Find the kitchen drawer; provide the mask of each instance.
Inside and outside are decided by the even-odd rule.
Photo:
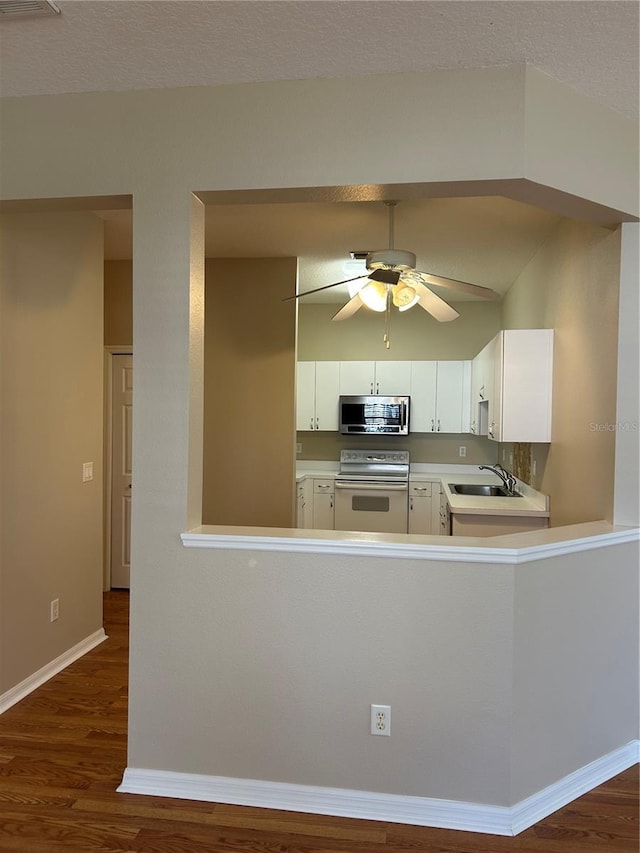
[[[314,478],[313,483],[313,488],[314,494],[333,494],[335,488],[334,483],[335,483],[334,479],[326,478],[320,479]]]
[[[433,483],[429,482],[418,482],[409,484],[409,495],[416,497],[432,497],[432,491]]]

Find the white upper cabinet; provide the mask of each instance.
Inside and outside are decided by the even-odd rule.
[[[411,396],[410,426],[411,432],[459,434],[469,432],[504,442],[549,442],[551,438],[551,407],[553,356],[553,330],[504,330],[488,343],[473,361],[343,361],[297,362],[297,431],[315,430],[338,431],[338,399],[340,395]]]
[[[409,396],[411,389],[411,361],[384,361],[386,362],[375,362],[375,394],[393,396]]]
[[[485,346],[472,361],[471,369],[470,419],[470,432],[479,435],[488,435],[488,402],[493,386],[493,352],[495,345],[495,338]]]
[[[340,363],[333,361],[316,362],[315,390],[316,420],[316,429],[336,431],[339,429],[339,412],[338,408],[339,386],[339,375]]]
[[[436,430],[437,361],[414,361],[411,366],[410,428],[411,432],[432,432]]]
[[[436,427],[436,431],[450,433],[460,433],[468,431],[469,425],[467,400],[469,396],[470,384],[470,363],[463,361],[439,361],[437,375]]]
[[[373,394],[375,385],[375,362],[371,361],[347,361],[340,363],[339,382],[339,395],[347,395],[356,396]]]
[[[337,431],[339,427],[338,420],[338,407],[340,363],[331,361],[321,362],[297,362],[296,417],[296,430],[301,431],[318,430]]]
[[[309,361],[301,361],[296,364],[296,430],[301,431],[315,429],[315,362]]]
[[[553,329],[536,329],[532,330],[504,330],[494,339],[493,366],[494,385],[489,401],[489,437],[500,442],[551,442],[553,357]]]
[[[383,362],[361,361],[346,361],[340,363],[340,395],[378,395],[394,396],[409,395],[411,383],[411,361],[387,361]]]
[[[411,402],[410,423],[412,432],[427,432],[460,433],[469,432],[469,412],[468,401],[470,392],[471,372],[471,364],[467,361],[442,361],[434,362],[411,362]]]
[[[473,361],[472,370],[472,390],[477,402],[482,402],[489,399],[490,394],[493,383],[493,352],[495,345],[495,339],[492,339],[478,354]]]

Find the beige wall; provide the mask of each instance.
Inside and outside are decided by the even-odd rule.
[[[340,309],[340,304],[304,304],[304,300],[300,300],[299,313],[298,354],[299,360],[430,360],[471,359],[501,330],[501,303],[459,302],[454,305],[461,315],[453,322],[439,323],[419,307],[402,314],[396,311],[392,314],[390,331],[391,347],[387,350],[383,341],[384,327],[384,316],[362,309],[346,322],[331,322],[331,317]]]
[[[0,695],[102,627],[102,369],[102,223],[92,214],[68,213],[61,214],[7,215],[0,218],[1,258],[2,433],[0,469],[2,473],[2,540],[0,586]],[[82,483],[82,465],[91,460],[94,465],[94,481]],[[51,624],[49,606],[52,599],[60,598],[60,619]]]
[[[286,297],[295,294],[297,266],[296,258],[273,259],[208,259],[205,266],[205,322],[203,523],[277,527],[294,527],[295,357],[295,304],[281,302]]]
[[[587,764],[585,748],[594,759],[638,738],[639,702],[638,679],[638,544],[633,542],[627,545],[541,560],[514,567],[514,611],[512,719],[511,803],[517,803],[548,786],[552,780],[568,775],[576,764]]]
[[[615,430],[608,426],[616,424],[616,394],[620,233],[564,219],[516,281],[503,300],[503,324],[505,328],[554,328],[553,442],[548,446],[534,447],[533,456],[538,468],[535,485],[550,496],[553,526],[593,520],[613,518]]]
[[[287,527],[293,526],[294,441],[295,309],[292,303],[285,305],[280,300],[295,293],[297,259],[209,259],[206,264],[205,383],[203,469],[203,523]],[[132,261],[105,261],[105,345],[132,344]],[[221,411],[232,413],[230,417],[220,417]],[[232,281],[236,290],[225,286]]]
[[[492,464],[497,461],[498,445],[486,438],[469,434],[434,434],[414,433],[404,438],[383,439],[373,436],[346,436],[336,432],[297,432],[297,443],[301,445],[301,452],[296,455],[298,460],[319,460],[338,462],[340,455],[340,450],[352,448],[376,449],[391,446],[395,449],[409,451],[411,462],[416,463]],[[459,457],[459,449],[461,445],[466,447],[466,458]]]
[[[191,89],[6,99],[3,104],[2,193],[9,200],[133,193],[134,199],[134,333],[136,353],[135,488],[133,517],[129,761],[131,767],[336,786],[503,804],[510,802],[509,759],[514,733],[522,734],[511,705],[514,631],[522,613],[513,609],[513,574],[504,567],[334,555],[268,551],[184,549],[179,534],[199,518],[196,459],[201,457],[202,286],[192,219],[194,188],[213,190],[365,185],[383,193],[404,184],[435,182],[431,193],[469,192],[468,182],[482,181],[487,192],[518,191],[528,179],[525,78],[535,72],[520,67]],[[631,185],[637,185],[637,157],[601,158],[595,184],[592,159],[608,147],[611,113],[581,100],[579,113],[563,131],[563,145],[543,199],[552,204],[566,191],[625,211]],[[570,755],[549,754],[544,779],[555,782],[559,770],[576,769],[594,758],[593,717],[571,716],[583,735]],[[396,720],[411,717],[402,737],[372,738],[367,734],[369,703],[390,701]],[[612,608],[602,629],[611,636],[618,681],[631,679],[637,693],[637,673]],[[558,116],[541,94],[536,106],[537,165],[554,150]],[[596,725],[609,743],[624,744],[618,712],[604,707]],[[411,115],[400,131],[392,121],[371,125],[353,118],[371,101],[380,115]],[[582,561],[610,574],[608,552],[597,551]],[[524,773],[540,748],[525,742],[518,758]],[[553,692],[552,668],[541,667],[540,695]],[[371,655],[383,623],[390,654]],[[550,743],[561,746],[564,728],[551,719]],[[588,572],[578,582],[586,595],[600,590]],[[537,599],[553,596],[555,577],[546,577]],[[621,596],[634,594],[624,577],[612,580]],[[634,557],[626,547],[613,555],[625,565]],[[583,656],[575,664],[589,679],[590,661]],[[636,128],[617,124],[618,134],[630,138]],[[29,589],[21,589],[20,607],[30,607]],[[558,83],[566,102],[573,90]],[[542,166],[534,180],[546,184]],[[570,630],[573,612],[562,615]],[[21,510],[31,523],[32,507]]]
[[[104,261],[104,346],[129,346],[133,345],[132,282],[132,260]]]

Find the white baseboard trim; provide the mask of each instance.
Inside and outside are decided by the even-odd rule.
[[[78,643],[12,688],[0,696],[0,715],[27,696],[44,683],[101,643],[107,639],[104,629],[101,628]]]
[[[565,777],[518,803],[511,809],[513,834],[516,835],[589,791],[617,775],[640,761],[640,740],[634,740],[625,745],[571,773]]]
[[[119,792],[135,793],[283,810],[444,828],[459,829],[501,835],[510,835],[509,808],[411,796],[404,796],[366,791],[321,787],[225,777],[219,777],[127,768]]]
[[[430,798],[242,779],[133,768],[126,768],[119,792],[188,799],[284,810],[426,826],[507,836],[516,835],[569,802],[636,763],[640,754],[640,740],[632,742],[578,770],[511,808]]]

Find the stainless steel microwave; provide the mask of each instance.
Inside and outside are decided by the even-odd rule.
[[[380,395],[366,396],[347,396],[341,395],[339,399],[339,411],[340,433],[345,434],[405,435],[409,434],[409,422],[410,400],[409,396],[384,396]]]

